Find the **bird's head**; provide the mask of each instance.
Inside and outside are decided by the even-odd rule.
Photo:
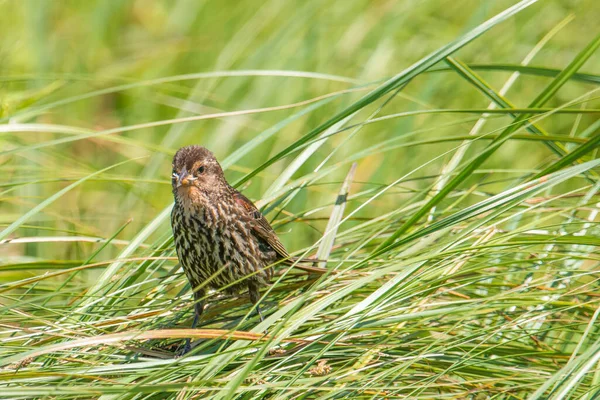
[[[212,153],[204,147],[194,145],[184,147],[178,150],[173,159],[172,186],[174,195],[177,199],[189,201],[193,202],[202,198],[211,197],[211,194],[219,193],[227,184],[222,169],[220,165]]]

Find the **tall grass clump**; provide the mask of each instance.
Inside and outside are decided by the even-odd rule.
[[[0,77],[0,397],[15,399],[160,399],[164,398],[375,399],[593,399],[600,395],[599,264],[600,33],[595,0],[570,1],[424,2],[285,2],[130,2],[9,2],[1,4],[0,27],[4,63]],[[319,276],[279,265],[271,286],[262,293],[263,323],[257,319],[246,299],[212,292],[199,327],[191,331],[192,295],[175,257],[170,226],[170,160],[177,147],[199,143],[216,152],[231,182],[256,202],[294,256],[316,255],[327,272]],[[196,347],[183,357],[175,356],[185,337],[194,337]]]

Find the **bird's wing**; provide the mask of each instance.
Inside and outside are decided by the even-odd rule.
[[[279,239],[271,226],[254,204],[250,200],[240,193],[235,190],[234,195],[235,201],[245,209],[249,220],[252,226],[253,233],[266,242],[270,247],[274,249],[280,258],[284,259],[284,264],[291,265],[298,269],[315,274],[324,274],[330,272],[326,268],[322,268],[314,266],[304,266],[297,263],[300,262],[309,262],[313,263],[321,260],[315,260],[299,259],[296,257],[291,257]]]
[[[236,191],[234,195],[236,202],[243,207],[246,211],[252,227],[252,231],[260,238],[264,240],[271,248],[273,248],[280,257],[289,260],[290,256],[286,249],[280,241],[275,232],[269,223],[257,208],[250,200],[240,193]]]

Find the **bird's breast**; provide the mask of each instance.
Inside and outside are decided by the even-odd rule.
[[[268,281],[268,272],[262,270],[268,265],[275,261],[275,253],[261,251],[260,243],[247,224],[239,218],[233,218],[227,209],[227,204],[216,205],[212,207],[186,209],[180,204],[176,204],[173,210],[172,222],[176,249],[181,263],[189,279],[195,282],[201,282],[211,279],[209,286],[220,287],[251,274],[257,279]]]

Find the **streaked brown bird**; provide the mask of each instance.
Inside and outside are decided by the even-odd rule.
[[[204,147],[194,145],[181,148],[173,157],[172,188],[175,202],[171,220],[176,250],[179,260],[192,287],[195,300],[195,315],[192,327],[196,326],[204,308],[204,299],[207,289],[223,289],[227,294],[236,294],[247,288],[251,302],[256,305],[260,297],[259,289],[270,282],[272,274],[271,266],[283,258],[288,265],[294,262],[270,225],[253,203],[238,191],[229,185],[224,176],[222,168],[212,153]],[[257,311],[262,321],[260,310],[257,305]],[[188,340],[185,347],[189,350],[190,345]]]

